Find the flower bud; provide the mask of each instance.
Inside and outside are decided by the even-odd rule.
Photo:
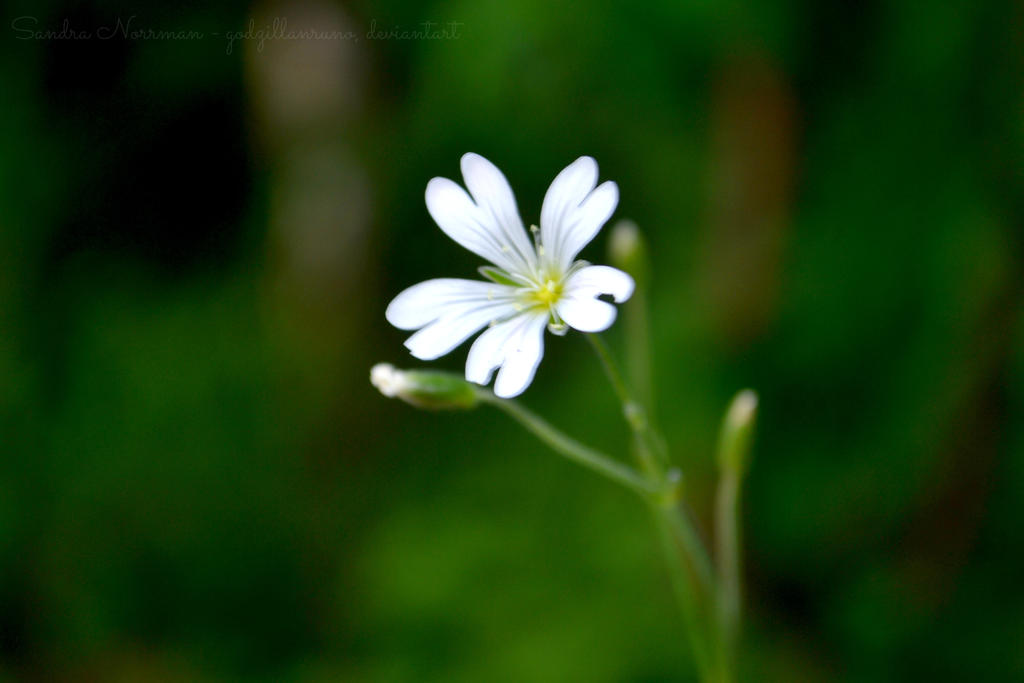
[[[612,229],[608,246],[609,260],[613,265],[630,274],[637,280],[642,280],[646,278],[648,267],[648,256],[645,242],[636,223],[628,220],[621,220],[616,223]]]
[[[742,476],[748,465],[758,405],[758,398],[756,393],[748,388],[736,394],[730,405],[723,420],[720,434],[718,455],[719,465],[722,469]]]
[[[477,403],[477,396],[475,388],[460,376],[450,373],[431,371],[400,370],[389,364],[381,363],[372,367],[370,374],[370,381],[383,395],[390,398],[397,397],[416,407],[435,410],[448,409],[472,409]]]

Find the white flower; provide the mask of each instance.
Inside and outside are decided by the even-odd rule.
[[[465,154],[460,163],[468,194],[461,186],[446,178],[433,178],[426,187],[426,202],[429,213],[449,238],[495,265],[479,269],[490,282],[447,278],[429,280],[406,289],[390,303],[385,318],[399,329],[419,330],[404,343],[415,357],[429,361],[447,354],[479,330],[488,327],[471,345],[466,364],[466,380],[485,386],[495,370],[499,368],[494,390],[499,397],[514,397],[529,387],[542,356],[544,327],[561,336],[571,327],[583,332],[598,332],[610,327],[616,316],[616,307],[596,297],[610,294],[616,302],[623,302],[633,293],[634,281],[625,272],[606,266],[594,266],[575,258],[611,216],[618,202],[618,187],[610,180],[597,186],[598,164],[590,157],[580,157],[557,176],[546,193],[541,210],[540,227],[532,226],[533,240],[523,227],[511,188],[501,171],[478,154]]]

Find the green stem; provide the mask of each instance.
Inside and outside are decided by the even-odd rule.
[[[628,413],[628,406],[634,404],[620,372],[603,337],[596,333],[592,333],[585,336],[594,349],[610,382],[624,408]]]
[[[711,561],[704,544],[700,538],[690,518],[687,509],[679,505],[675,505],[665,509],[664,515],[691,565],[693,574],[703,592],[711,596],[716,587]]]
[[[661,479],[664,475],[664,466],[667,462],[663,439],[652,429],[651,423],[644,405],[633,399],[628,389],[605,341],[598,333],[585,335],[599,359],[607,377],[622,405],[623,413],[635,436],[637,458],[645,471],[652,476]]]
[[[477,389],[479,400],[499,408],[518,422],[554,450],[569,459],[618,483],[623,485],[647,499],[661,492],[659,486],[627,466],[606,455],[581,444],[557,429],[536,414],[514,401],[497,397],[487,389]]]
[[[741,568],[742,556],[741,532],[739,523],[741,500],[741,476],[733,469],[726,469],[721,473],[716,497],[715,533],[716,541],[716,554],[719,583],[717,610],[717,620],[720,630],[719,642],[721,650],[719,654],[723,665],[731,668],[736,660],[740,629],[741,607]]]
[[[625,335],[627,340],[626,349],[626,369],[640,403],[645,406],[649,413],[653,413],[654,397],[654,389],[653,385],[648,314],[648,306],[645,286],[639,285],[623,311]]]
[[[658,510],[654,510],[655,522],[659,530],[665,555],[669,566],[669,573],[672,587],[685,621],[694,657],[702,681],[713,681],[713,657],[706,627],[706,621],[701,618],[700,600],[699,595],[695,593],[693,583],[688,578],[688,572],[682,561],[678,544],[678,538],[666,514],[660,514]]]
[[[668,562],[673,587],[684,616],[695,658],[702,680],[725,683],[733,679],[729,662],[723,660],[727,654],[722,645],[715,612],[717,588],[714,572],[708,552],[683,504],[670,496],[652,506]],[[677,487],[669,483],[671,475],[677,471],[664,468],[668,461],[663,440],[653,427],[643,405],[633,400],[604,340],[596,334],[588,334],[587,337],[598,356],[607,376],[623,406],[623,412],[634,434],[637,458],[647,475],[657,483],[660,490],[677,492]]]

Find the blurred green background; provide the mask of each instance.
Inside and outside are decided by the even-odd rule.
[[[472,276],[479,260],[450,242],[427,216],[422,193],[431,176],[458,177],[458,157],[469,150],[488,156],[510,177],[526,223],[536,222],[547,183],[576,156],[590,153],[622,191],[617,216],[635,219],[654,248],[653,321],[660,415],[705,527],[713,482],[712,451],[720,414],[734,390],[751,385],[762,394],[762,415],[745,514],[749,589],[745,681],[1024,681],[1024,231],[1024,8],[1017,2],[706,2],[591,3],[272,0],[262,4],[22,0],[5,5],[0,66],[0,681],[692,681],[693,666],[646,511],[628,494],[554,456],[493,411],[429,415],[378,395],[367,382],[373,362],[415,365],[382,312],[399,290],[431,276]],[[589,444],[621,452],[628,440],[613,397],[583,339],[554,337],[525,402]],[[607,230],[582,255],[603,261]],[[465,348],[434,364],[458,371]]]

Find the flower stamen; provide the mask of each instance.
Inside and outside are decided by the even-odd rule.
[[[549,306],[557,301],[561,294],[561,287],[560,283],[556,283],[553,279],[547,279],[542,286],[534,291],[534,297],[543,305]]]

